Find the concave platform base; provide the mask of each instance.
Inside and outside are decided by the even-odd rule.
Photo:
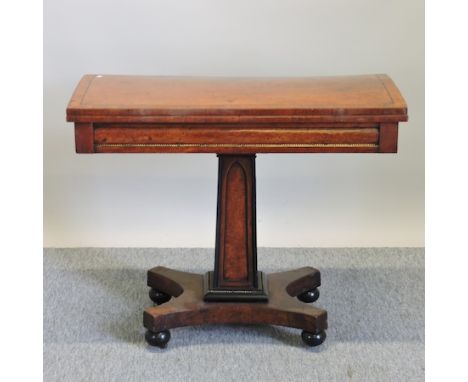
[[[159,305],[145,309],[144,314],[144,326],[151,332],[156,333],[178,327],[208,324],[270,324],[303,329],[306,333],[318,334],[323,333],[327,328],[327,312],[310,305],[299,300],[297,296],[317,288],[320,284],[320,272],[314,268],[306,267],[291,271],[270,274],[266,276],[268,288],[268,301],[262,302],[208,302],[204,300],[204,275],[182,272],[162,267],[156,267],[148,271],[148,286],[171,297],[170,300]]]
[[[327,311],[308,305],[319,298],[320,272],[314,268],[306,267],[297,270],[266,275],[257,269],[255,186],[255,155],[219,155],[218,188],[218,196],[214,270],[203,275],[181,272],[158,266],[148,271],[148,284],[151,288],[150,297],[158,306],[147,308],[144,313],[144,326],[148,329],[146,340],[150,345],[165,347],[170,339],[169,329],[178,327],[209,324],[270,324],[303,329],[302,339],[308,346],[318,346],[325,341],[327,325]]]

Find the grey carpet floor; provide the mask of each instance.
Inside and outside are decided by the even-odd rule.
[[[80,249],[44,249],[44,381],[317,381],[424,381],[424,250],[403,248],[361,249],[282,249],[259,248],[260,269],[270,272],[310,265],[320,269],[322,274],[321,296],[316,305],[328,309],[329,325],[326,342],[318,348],[305,348],[300,337],[300,330],[270,326],[215,325],[173,329],[171,341],[165,350],[148,347],[143,340],[142,309],[152,304],[148,297],[145,277],[147,269],[159,265],[200,273],[213,267],[213,249],[109,249],[84,248]]]

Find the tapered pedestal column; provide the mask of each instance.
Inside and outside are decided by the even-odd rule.
[[[306,304],[316,301],[319,296],[320,272],[314,268],[306,267],[294,271],[275,273],[268,276],[257,270],[256,219],[255,196],[255,155],[219,155],[218,197],[214,270],[202,275],[180,272],[162,267],[157,267],[148,271],[148,284],[151,288],[150,297],[158,306],[147,308],[144,313],[144,325],[148,330],[146,338],[151,345],[164,347],[171,337],[168,329],[182,326],[231,323],[246,324],[269,324],[293,327],[303,329],[302,337],[305,343],[311,346],[320,345],[325,339],[325,331],[327,327],[327,312]]]
[[[264,301],[268,300],[266,279],[263,274],[257,270],[256,219],[255,155],[219,155],[218,188],[218,197],[214,272],[209,272],[205,275],[204,288],[204,300],[209,301]]]

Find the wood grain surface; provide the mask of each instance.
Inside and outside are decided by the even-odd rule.
[[[203,275],[189,273],[177,271],[163,267],[156,267],[148,271],[148,285],[173,297],[169,302],[145,309],[143,321],[145,327],[154,332],[174,328],[194,325],[217,324],[271,324],[303,329],[313,332],[327,329],[327,312],[312,305],[300,301],[295,297],[305,291],[315,288],[320,285],[320,272],[312,267],[306,267],[291,271],[268,274],[269,296],[268,302],[205,302],[203,296]]]
[[[255,155],[219,155],[218,182],[218,198],[216,232],[214,282],[213,288],[231,288],[255,289],[257,285],[257,251],[256,236]]]
[[[397,152],[398,122],[407,121],[407,106],[398,89],[388,75],[373,75],[295,78],[245,78],[85,75],[78,85],[67,107],[67,120],[75,123],[76,152],[82,153],[213,153],[224,154],[287,153],[317,153],[321,152],[356,153]]]
[[[406,119],[406,104],[396,87],[387,75],[374,75],[296,78],[242,78],[186,77],[129,76],[107,75],[85,75],[79,84],[68,106],[67,113],[68,121],[80,122],[109,121],[142,121],[149,122],[150,117],[172,117],[172,122],[176,121],[187,122],[192,117],[224,116],[229,117],[251,117],[270,116],[269,122],[273,122],[275,115],[280,120],[296,116],[306,120],[309,115],[317,122],[319,116],[336,118],[358,116],[391,116],[401,121]]]

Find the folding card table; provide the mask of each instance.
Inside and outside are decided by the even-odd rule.
[[[150,345],[164,347],[170,339],[169,329],[184,326],[210,324],[273,324],[302,329],[302,338],[307,345],[316,346],[325,340],[327,325],[327,312],[312,305],[319,298],[320,272],[311,267],[267,275],[257,270],[255,159],[257,153],[396,153],[397,147],[398,123],[407,120],[407,105],[392,81],[387,75],[370,75],[304,78],[245,78],[85,75],[78,85],[67,108],[67,121],[74,122],[76,153],[216,153],[219,161],[217,213],[214,269],[204,275],[182,272],[158,266],[147,271],[151,298],[156,305],[145,310],[143,322],[147,329],[146,340]]]

